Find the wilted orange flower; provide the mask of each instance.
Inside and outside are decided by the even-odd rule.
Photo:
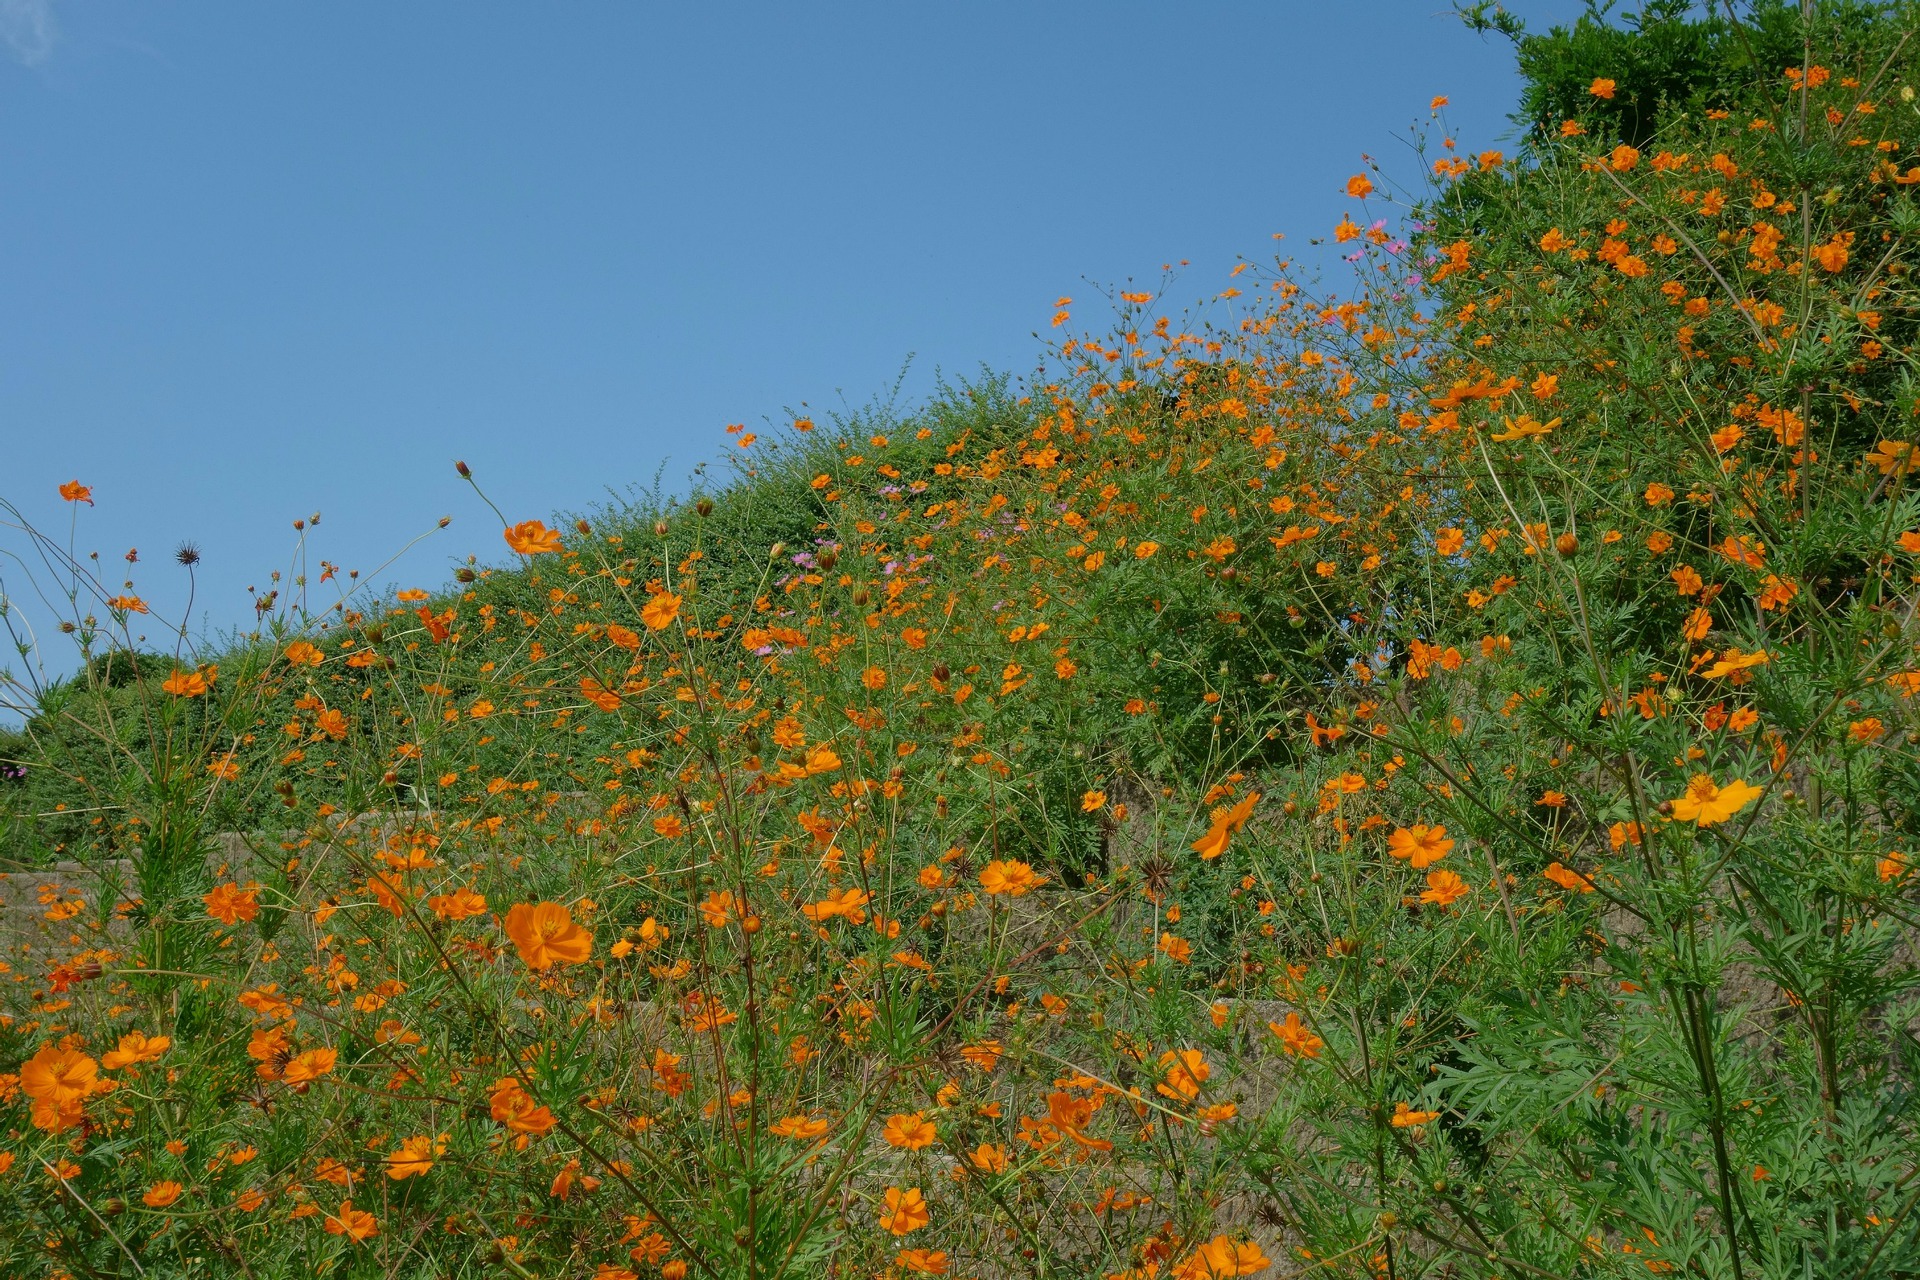
[[[992,860],[982,869],[979,878],[983,890],[990,896],[1021,896],[1047,881],[1045,877],[1039,876],[1029,864],[1019,861]]]
[[[378,1234],[377,1219],[370,1213],[355,1209],[350,1199],[343,1201],[337,1213],[326,1217],[325,1230],[330,1234],[342,1236],[355,1243],[362,1242]]]
[[[573,921],[568,909],[562,903],[544,902],[515,904],[508,912],[504,926],[520,957],[531,969],[542,971],[556,964],[578,964],[588,960],[592,952],[593,934]]]
[[[1693,822],[1702,827],[1725,821],[1745,808],[1764,792],[1764,788],[1754,787],[1742,780],[1735,780],[1722,787],[1717,785],[1708,774],[1697,774],[1689,781],[1686,794],[1672,802],[1672,816],[1676,821]]]
[[[59,497],[70,503],[85,502],[89,505],[94,505],[92,497],[92,491],[90,487],[82,484],[76,479],[59,485]]]
[[[884,1206],[880,1213],[880,1226],[897,1237],[929,1225],[931,1213],[918,1186],[903,1191],[896,1187],[888,1187],[884,1195]]]
[[[922,1112],[893,1114],[883,1128],[882,1137],[890,1146],[910,1151],[916,1151],[928,1146],[937,1140],[937,1130],[933,1123],[927,1120]]]
[[[560,532],[548,528],[538,519],[521,522],[506,528],[503,535],[510,548],[517,553],[527,555],[559,552],[562,548]]]
[[[1447,855],[1456,842],[1447,838],[1446,827],[1421,824],[1394,831],[1389,837],[1389,852],[1394,858],[1408,861],[1414,869],[1424,869]]]
[[[173,1181],[160,1181],[151,1186],[142,1196],[142,1202],[151,1208],[164,1208],[178,1200],[185,1190],[180,1183]]]
[[[251,921],[258,916],[257,890],[252,888],[242,889],[236,884],[227,881],[202,896],[208,915],[224,925],[231,926],[241,921]]]
[[[678,616],[683,597],[674,593],[662,591],[651,596],[641,611],[641,619],[647,628],[655,631],[662,630],[671,625]]]
[[[1312,1032],[1302,1020],[1297,1012],[1290,1011],[1282,1022],[1268,1022],[1269,1029],[1279,1040],[1283,1050],[1290,1056],[1318,1057],[1324,1041]]]

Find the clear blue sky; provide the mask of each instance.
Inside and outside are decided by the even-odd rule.
[[[670,489],[726,446],[725,425],[866,401],[889,387],[911,354],[907,396],[925,392],[937,370],[1030,369],[1054,299],[1191,260],[1175,299],[1214,293],[1234,258],[1325,233],[1346,205],[1339,189],[1366,150],[1415,178],[1402,138],[1440,92],[1464,147],[1499,145],[1517,88],[1507,44],[1466,33],[1441,0],[959,4],[326,3],[0,0],[0,492],[46,523],[65,527],[56,484],[77,477],[95,488],[80,540],[109,559],[138,546],[140,590],[170,615],[184,604],[184,576],[166,556],[184,538],[204,551],[195,630],[244,624],[247,586],[287,561],[296,516],[325,513],[312,553],[368,572],[444,513],[456,522],[383,577],[401,585],[436,585],[467,552],[503,558],[497,524],[453,475],[464,457],[514,519],[585,507],[665,466]],[[1536,27],[1572,15],[1576,0],[1517,0]]]

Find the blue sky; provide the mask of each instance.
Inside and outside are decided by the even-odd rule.
[[[37,520],[65,529],[57,484],[79,477],[99,504],[82,513],[80,545],[111,559],[139,547],[138,586],[161,613],[178,614],[186,582],[167,554],[188,538],[204,553],[193,628],[219,631],[251,617],[244,589],[288,561],[295,517],[325,513],[309,554],[370,572],[444,514],[454,525],[408,553],[382,581],[432,586],[468,553],[503,558],[497,523],[457,480],[451,461],[464,457],[514,519],[584,508],[658,472],[676,490],[696,463],[726,450],[725,425],[865,402],[890,388],[911,355],[905,396],[924,394],[937,372],[1031,369],[1053,300],[1189,260],[1173,300],[1214,293],[1236,257],[1325,233],[1346,206],[1340,187],[1368,151],[1411,180],[1418,175],[1402,140],[1441,92],[1463,147],[1499,145],[1517,88],[1506,43],[1468,34],[1440,0],[966,4],[328,3],[0,0],[0,492]],[[1511,5],[1538,27],[1573,14],[1573,0]]]

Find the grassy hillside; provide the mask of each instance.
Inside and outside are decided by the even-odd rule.
[[[0,1039],[0,1270],[25,1275],[707,1276],[1902,1275],[1918,1272],[1913,844],[1920,819],[1920,497],[1915,496],[1913,10],[1838,4],[1699,21],[1655,4],[1639,21],[1521,35],[1523,154],[1460,155],[1438,104],[1416,195],[1389,200],[1392,174],[1356,173],[1334,241],[1353,268],[1338,290],[1250,262],[1201,315],[1166,315],[1150,293],[1062,304],[1044,378],[950,387],[923,408],[737,436],[731,480],[685,501],[545,522],[504,514],[506,559],[421,598],[354,599],[318,618],[269,607],[254,641],[180,665],[120,653],[132,600],[81,602],[73,627],[92,657],[80,679],[42,696],[0,789],[23,861],[75,860],[130,880],[128,905],[91,873],[35,881],[37,915],[73,931],[58,947],[16,942]],[[212,836],[256,833],[244,862]]]

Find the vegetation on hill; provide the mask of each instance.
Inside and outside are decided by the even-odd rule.
[[[951,387],[921,409],[736,436],[734,481],[681,503],[503,523],[513,564],[311,617],[270,602],[255,641],[177,662],[118,658],[137,596],[76,593],[86,669],[39,700],[0,795],[41,856],[130,869],[129,902],[77,875],[42,890],[45,917],[73,930],[56,953],[13,946],[0,1037],[0,1256],[9,1275],[906,1276],[1881,1276],[1920,1272],[1914,847],[1920,822],[1920,508],[1912,279],[1920,226],[1910,8],[1838,4],[1699,19],[1657,2],[1634,21],[1520,36],[1526,154],[1460,154],[1437,101],[1425,194],[1395,203],[1379,170],[1348,179],[1350,291],[1325,295],[1283,264],[1243,266],[1203,315],[1168,316],[1153,293],[1117,293],[1110,327],[1063,298],[1049,376]],[[243,865],[212,856],[221,829],[261,832]]]

